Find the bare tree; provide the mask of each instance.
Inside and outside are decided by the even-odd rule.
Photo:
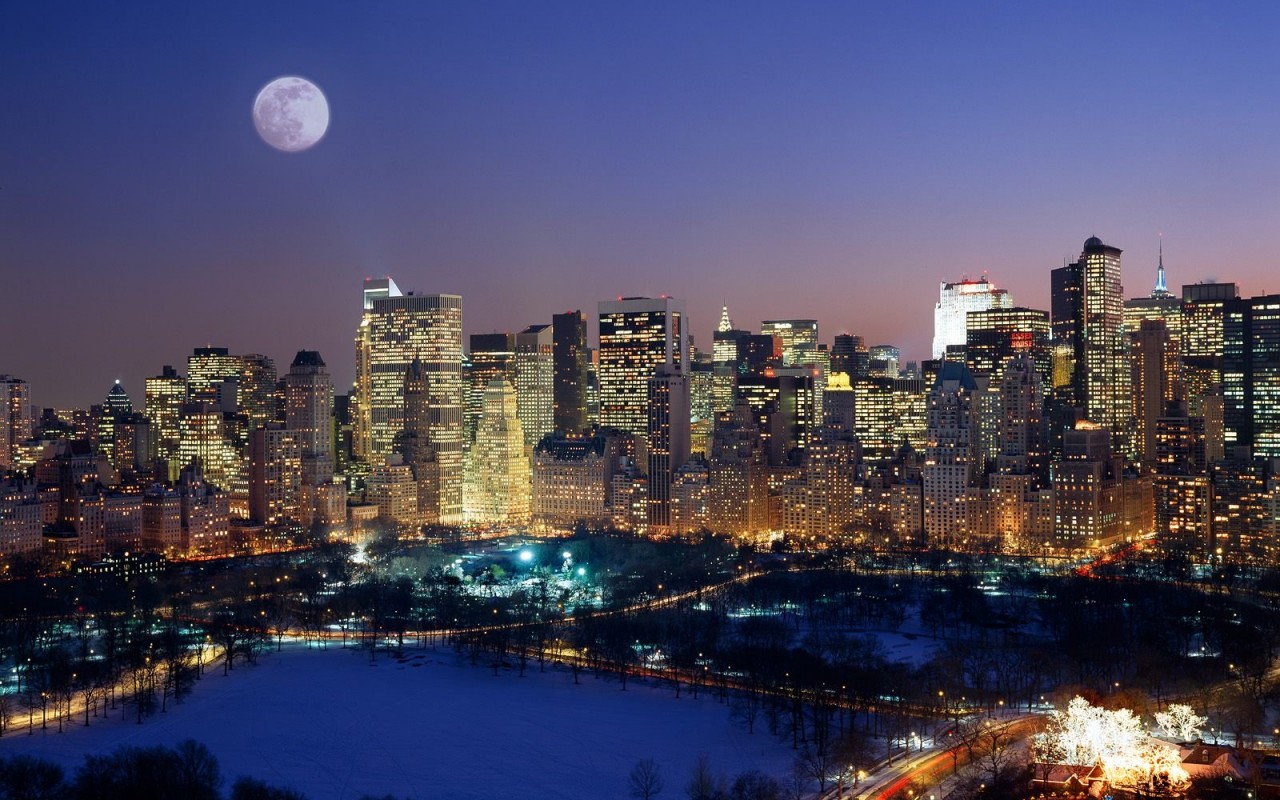
[[[640,800],[651,800],[660,794],[664,786],[659,767],[652,758],[646,758],[637,762],[629,774],[628,779],[629,795]]]
[[[692,776],[686,787],[686,796],[691,800],[713,800],[720,788],[715,776],[711,770],[709,758],[706,753],[700,753],[694,767]]]
[[[997,784],[1006,770],[1015,760],[1015,754],[1012,748],[1013,735],[1009,726],[988,722],[982,728],[978,736],[977,747],[980,753],[978,760],[993,786]]]

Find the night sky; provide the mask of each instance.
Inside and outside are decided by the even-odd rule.
[[[518,329],[580,307],[617,295],[669,294],[686,299],[699,343],[707,347],[723,300],[741,328],[771,317],[818,317],[824,341],[845,330],[904,347],[906,359],[927,358],[938,282],[986,272],[1020,304],[1047,308],[1050,269],[1075,256],[1091,234],[1123,249],[1126,294],[1146,295],[1154,281],[1158,234],[1163,231],[1170,286],[1208,278],[1238,281],[1246,295],[1280,290],[1280,3],[857,3],[535,2],[496,3],[6,3],[0,20],[0,370],[28,379],[38,406],[99,403],[116,377],[140,403],[143,379],[206,343],[271,355],[283,371],[299,348],[319,349],[341,390],[350,384],[362,277],[391,274],[404,290],[463,294],[466,333]],[[287,73],[317,82],[328,98],[333,119],[326,139],[302,154],[277,153],[257,138],[249,111],[261,86]]]

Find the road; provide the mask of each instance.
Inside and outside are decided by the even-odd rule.
[[[938,796],[928,791],[942,783],[953,772],[952,749],[943,745],[934,745],[912,755],[900,758],[891,766],[882,763],[856,788],[845,788],[843,795],[838,786],[818,796],[819,800],[892,800],[909,800],[901,794],[918,786],[921,800],[928,794],[929,800],[945,800],[945,795]],[[1043,723],[1044,715],[1037,713],[1024,713],[1015,715],[1011,714],[995,723],[1013,734],[1012,742],[1030,735]],[[957,743],[960,750],[953,768],[957,769],[969,763],[967,751]]]

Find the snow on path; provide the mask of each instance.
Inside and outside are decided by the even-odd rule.
[[[617,681],[596,680],[584,671],[577,686],[566,669],[538,673],[535,662],[521,679],[517,674],[470,666],[448,650],[410,650],[402,663],[381,654],[372,665],[366,653],[337,649],[287,651],[264,656],[257,667],[240,666],[224,679],[220,666],[207,674],[183,703],[138,724],[117,710],[110,720],[69,726],[67,732],[18,730],[0,737],[0,755],[28,753],[61,763],[70,773],[87,754],[106,752],[122,745],[171,745],[187,737],[205,743],[217,757],[228,783],[241,774],[297,789],[311,800],[348,800],[368,794],[463,800],[514,796],[536,800],[627,798],[627,775],[638,759],[655,758],[670,794],[684,785],[700,752],[708,754],[713,770],[728,777],[748,768],[784,778],[795,753],[761,729],[752,735],[730,720],[727,706],[705,693],[697,698],[630,680],[624,693]]]

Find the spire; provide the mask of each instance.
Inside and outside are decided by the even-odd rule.
[[[727,304],[722,305],[722,310],[718,327],[718,332],[725,332],[733,329],[733,324],[727,309]]]
[[[1162,250],[1163,240],[1161,233],[1159,241],[1159,256],[1157,277],[1157,281],[1155,287],[1152,292],[1152,297],[1164,297],[1170,295],[1166,285]]]

